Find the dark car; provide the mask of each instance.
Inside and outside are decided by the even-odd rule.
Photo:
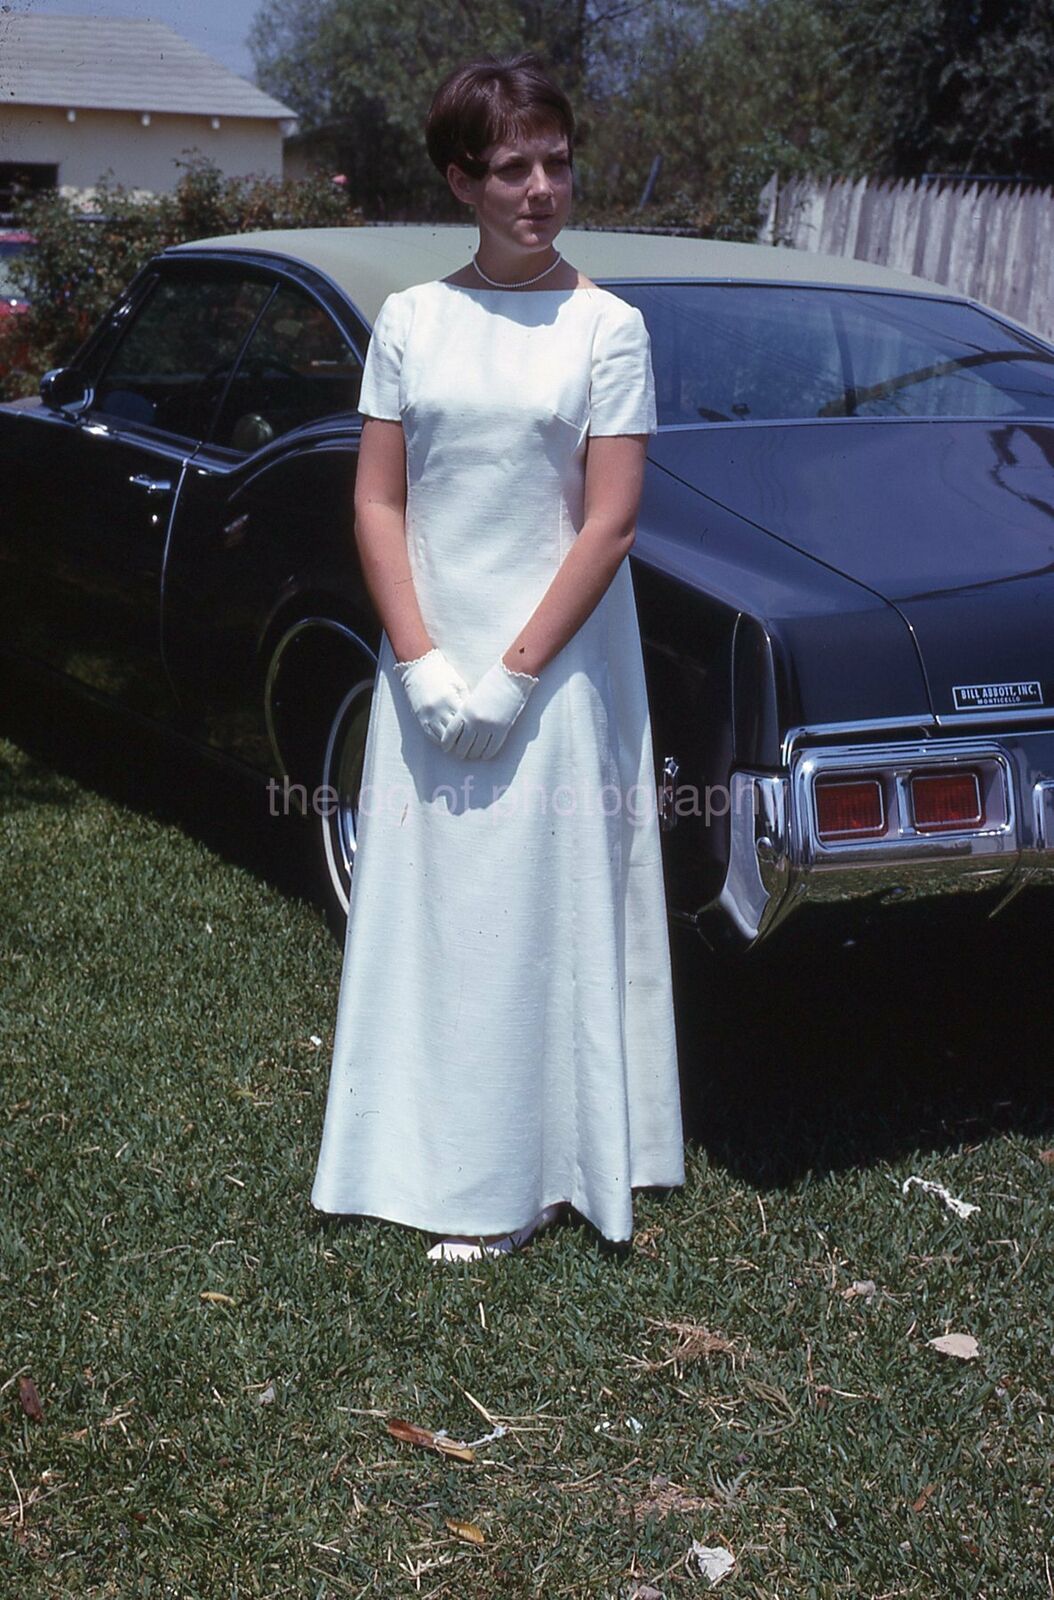
[[[1054,352],[1004,316],[917,279],[863,263],[745,245],[570,230],[561,242],[580,268],[641,309],[651,334],[659,411],[632,560],[651,702],[670,912],[708,936],[754,943],[803,904],[943,895],[979,887],[1003,892],[1052,875],[1054,830]],[[311,817],[334,913],[345,909],[355,846],[355,806],[380,631],[356,564],[352,511],[359,383],[372,320],[387,293],[464,265],[476,236],[464,227],[402,227],[250,233],[170,248],[145,266],[67,368],[46,375],[39,399],[0,406],[0,596],[3,644],[259,773],[269,806]]]

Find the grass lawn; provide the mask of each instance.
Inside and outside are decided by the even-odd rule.
[[[263,827],[248,846],[242,795],[183,770],[173,799],[170,763],[127,744],[124,767],[107,766],[78,716],[51,748],[23,712],[25,731],[0,742],[2,1095],[0,1130],[0,1594],[8,1598],[132,1596],[211,1600],[421,1596],[674,1599],[710,1589],[689,1556],[694,1540],[735,1557],[719,1591],[731,1600],[949,1600],[1053,1597],[1051,1233],[1049,960],[1024,912],[1005,934],[963,932],[955,968],[926,968],[932,954],[758,959],[744,976],[700,983],[700,951],[677,945],[686,1104],[693,1132],[686,1189],[640,1199],[632,1250],[606,1248],[585,1223],[555,1229],[506,1261],[435,1267],[416,1234],[382,1223],[325,1224],[309,1209],[341,960],[316,907],[283,891],[286,843]],[[392,1438],[386,1421],[402,1418],[476,1446],[471,1463]],[[935,1179],[980,1209],[964,1219],[905,1178]],[[950,1331],[973,1335],[980,1353],[964,1361],[929,1344]],[[30,1378],[43,1416],[26,1415]]]

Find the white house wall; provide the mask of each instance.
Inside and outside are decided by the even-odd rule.
[[[215,162],[226,176],[243,176],[251,173],[277,177],[282,176],[282,136],[278,120],[221,117],[219,130],[213,129],[207,116],[153,112],[149,126],[144,127],[138,114],[122,111],[77,110],[75,122],[69,122],[66,111],[55,107],[6,106],[0,114],[0,163],[37,163],[58,164],[58,184],[90,189],[110,169],[118,182],[130,188],[147,189],[159,193],[172,191],[180,174],[175,162],[192,149]]]

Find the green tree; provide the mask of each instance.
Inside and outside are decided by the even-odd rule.
[[[530,49],[541,55],[581,113],[583,151],[590,144],[592,85],[608,76],[613,47],[627,21],[650,8],[645,0],[501,0],[480,9],[459,0],[407,0],[394,11],[386,0],[265,0],[249,34],[259,84],[295,108],[323,157],[347,175],[350,195],[370,216],[463,216],[427,160],[422,129],[433,92],[444,75],[466,59],[485,54],[504,56]]]
[[[1030,0],[856,0],[843,19],[846,55],[853,61],[857,98],[861,156],[877,169],[900,177],[931,171],[1026,177],[1041,183],[1054,183],[1054,8]]]
[[[759,190],[773,171],[833,171],[852,156],[852,124],[844,109],[850,73],[823,6],[816,0],[677,0],[650,8],[645,27],[622,43],[626,63],[617,107],[604,123],[604,152],[594,151],[597,181],[591,201],[599,211],[642,222],[635,209],[654,157],[662,157],[661,173],[647,220],[728,237],[750,238],[755,232]]]
[[[1054,178],[1054,7],[1029,0],[685,0],[503,0],[473,10],[462,0],[407,0],[394,12],[384,0],[265,0],[252,32],[260,82],[294,105],[349,181],[349,192],[369,216],[450,217],[463,215],[428,165],[421,133],[429,99],[442,74],[471,55],[534,49],[546,60],[575,103],[580,125],[576,161],[577,220],[677,226],[726,237],[753,237],[760,189],[770,174],[875,172],[899,177],[933,169]],[[662,165],[646,211],[638,203],[657,157]]]

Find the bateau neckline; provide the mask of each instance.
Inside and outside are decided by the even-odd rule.
[[[512,286],[497,288],[489,286],[472,286],[453,283],[444,279],[438,279],[433,282],[455,290],[472,293],[485,293],[521,296],[525,294],[561,294],[565,295],[584,294],[601,288],[601,285],[592,284],[561,289],[548,288],[528,289],[519,289]]]

